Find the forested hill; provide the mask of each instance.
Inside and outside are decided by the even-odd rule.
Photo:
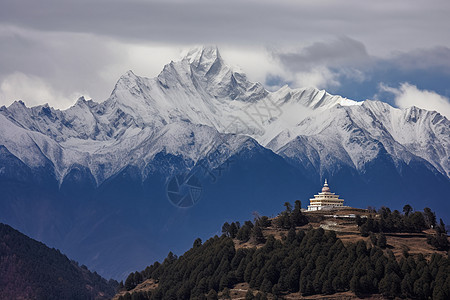
[[[301,213],[299,202],[293,209],[286,204],[286,210],[275,218],[257,217],[254,222],[246,221],[242,226],[237,222],[223,224],[223,236],[216,236],[203,243],[197,238],[190,250],[178,257],[171,252],[162,263],[157,262],[140,272],[131,273],[124,284],[120,284],[122,291],[114,299],[298,299],[304,297],[327,296],[331,299],[350,298],[373,295],[378,298],[437,299],[450,299],[450,260],[448,254],[448,244],[433,242],[433,238],[447,237],[444,224],[436,224],[434,214],[427,208],[423,212],[412,212],[407,208],[404,214],[384,208],[375,213],[364,210],[358,218],[332,217],[336,228],[342,227],[344,231],[324,230],[328,212],[322,213]],[[415,245],[422,247],[419,252],[414,250]],[[427,253],[421,253],[422,249],[427,249]],[[323,217],[325,222],[317,223]],[[439,249],[446,246],[445,252]]]
[[[112,280],[107,281],[95,272],[91,272],[84,266],[80,266],[75,262],[70,260],[58,250],[49,248],[45,245],[28,237],[7,225],[0,223],[0,299],[106,299],[110,299],[115,293],[116,282]]]

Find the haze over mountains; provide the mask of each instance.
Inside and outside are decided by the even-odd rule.
[[[299,199],[306,205],[308,200],[320,187],[323,179],[327,177],[333,190],[342,195],[347,205],[360,207],[388,205],[398,209],[407,203],[420,210],[427,206],[433,208],[447,221],[450,217],[450,207],[444,198],[450,191],[450,122],[441,114],[413,107],[401,110],[379,101],[358,102],[311,88],[291,89],[287,86],[270,93],[261,84],[250,82],[243,73],[226,65],[216,47],[200,47],[191,51],[180,61],[168,63],[156,78],[145,78],[128,71],[118,81],[107,101],[99,103],[81,98],[68,110],[56,110],[46,105],[29,108],[19,101],[0,109],[0,181],[1,203],[0,220],[17,228],[26,234],[57,248],[105,276],[118,278],[166,255],[169,250],[181,251],[187,249],[196,237],[211,236],[225,220],[249,219],[254,208],[268,215],[276,213],[282,203]],[[200,196],[189,194],[196,204],[183,209],[170,202],[166,194],[175,175],[182,181],[195,175]]]

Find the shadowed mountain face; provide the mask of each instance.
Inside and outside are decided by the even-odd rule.
[[[109,98],[101,104],[81,98],[68,110],[56,110],[46,105],[28,108],[21,101],[0,109],[0,221],[10,224],[27,234],[61,250],[105,276],[121,278],[132,270],[141,269],[151,261],[165,257],[169,249],[180,253],[188,248],[195,237],[206,237],[218,232],[225,221],[250,219],[254,210],[270,215],[278,211],[284,202],[300,199],[305,207],[310,197],[320,189],[324,177],[328,179],[333,190],[345,199],[345,204],[360,207],[387,205],[400,210],[407,202],[420,211],[427,206],[437,210],[440,217],[450,220],[450,207],[443,197],[450,192],[449,169],[450,122],[438,113],[415,108],[400,110],[378,101],[357,102],[310,88],[292,90],[286,86],[275,92],[267,92],[261,84],[248,81],[245,75],[226,65],[216,48],[207,47],[192,50],[183,60],[168,64],[156,78],[140,77],[129,71],[120,78]]]
[[[80,266],[75,262],[70,260],[58,250],[49,248],[43,244],[24,235],[7,225],[0,223],[0,299],[109,299],[115,294],[115,290],[118,283],[113,281],[107,281],[96,273],[92,273],[84,266]]]

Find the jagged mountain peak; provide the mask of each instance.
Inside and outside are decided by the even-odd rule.
[[[27,108],[26,104],[21,100],[17,100],[15,101],[8,106],[7,109],[12,109],[23,108]]]
[[[222,60],[219,50],[217,46],[199,46],[189,50],[185,57],[182,59],[188,60],[191,65],[194,65],[198,67],[199,65],[204,64],[211,64],[215,62],[217,60]]]
[[[136,85],[136,82],[140,80],[140,77],[135,74],[132,70],[128,70],[120,77],[115,86],[113,91],[112,92],[112,96],[118,90],[129,89]]]
[[[86,100],[84,96],[82,96],[78,98],[75,104],[76,105],[80,103],[85,103],[86,101]]]
[[[208,126],[220,132],[244,134],[253,138],[261,144],[276,151],[299,136],[320,137],[314,140],[323,144],[322,139],[334,139],[341,134],[341,141],[348,140],[348,152],[354,153],[358,160],[367,161],[368,147],[378,148],[373,140],[378,140],[387,145],[392,144],[390,152],[394,155],[403,150],[399,145],[403,145],[416,155],[429,160],[442,174],[448,174],[449,166],[447,151],[448,120],[433,112],[412,108],[406,110],[398,109],[379,101],[354,101],[313,88],[292,89],[286,86],[275,92],[267,92],[260,83],[250,82],[244,73],[236,72],[222,60],[217,46],[202,46],[190,50],[184,58],[166,65],[157,78],[140,77],[130,70],[120,77],[109,99],[101,104],[81,97],[69,110],[54,110],[47,105],[27,108],[23,102],[15,102],[9,108],[0,108],[0,113],[22,128],[41,133],[77,152],[87,154],[86,162],[101,160],[88,156],[100,153],[116,153],[119,147],[125,153],[128,149],[130,139],[136,139],[136,147],[140,147],[139,141],[171,124],[182,122]],[[72,157],[79,158],[79,154],[71,154],[66,165],[60,167],[60,173],[73,162]],[[366,148],[354,147],[357,141]],[[362,128],[368,132],[363,134],[357,128]],[[269,143],[276,137],[276,142]],[[288,135],[279,134],[286,131]]]

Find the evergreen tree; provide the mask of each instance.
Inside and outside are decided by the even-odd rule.
[[[276,296],[279,296],[281,293],[281,288],[279,284],[278,283],[274,285],[273,284],[272,290],[272,294]]]
[[[243,242],[245,242],[249,240],[251,235],[252,228],[246,224],[244,224],[239,230],[236,236],[237,239]]]
[[[286,209],[285,212],[289,214],[292,212],[292,206],[289,202],[285,202],[284,205]]]
[[[373,246],[377,245],[377,237],[372,231],[369,236],[372,243],[372,245],[375,245]]]
[[[329,295],[334,293],[335,292],[332,285],[331,280],[332,279],[326,279],[328,280],[324,281],[322,288],[322,293],[326,295]]]
[[[135,288],[137,284],[136,283],[134,277],[134,273],[130,273],[128,277],[127,277],[125,281],[125,285],[124,285],[126,290],[129,291]]]
[[[428,227],[429,228],[434,228],[436,225],[436,216],[435,214],[430,208],[426,207],[424,209],[424,216],[426,224]]]
[[[271,223],[270,219],[266,216],[261,216],[263,217],[258,218],[258,225],[264,228],[270,227]]]
[[[405,215],[405,216],[409,216],[409,215],[413,210],[413,208],[408,204],[407,204],[403,207],[403,211]]]
[[[224,288],[222,292],[222,298],[225,299],[231,299],[230,291],[229,288]]]
[[[227,236],[229,236],[230,228],[230,224],[227,222],[225,222],[222,227],[222,233],[226,235]]]
[[[382,233],[378,235],[377,242],[377,246],[384,249],[385,247],[386,249],[387,243],[386,236]]]
[[[255,297],[255,300],[266,300],[268,299],[266,293],[264,293],[258,292]]]
[[[436,230],[437,230],[438,234],[439,233],[447,234],[447,229],[446,231],[445,225],[442,219],[440,217],[440,222]]]
[[[265,239],[262,231],[260,226],[255,226],[253,229],[253,236],[256,242],[259,243],[264,243],[265,241]]]
[[[252,290],[249,289],[246,294],[245,299],[248,300],[252,300],[254,299],[254,295]]]
[[[218,296],[216,291],[213,289],[212,289],[208,292],[207,296],[207,300],[218,300]]]
[[[303,214],[301,210],[301,202],[300,200],[296,200],[295,203],[295,205],[291,215],[291,221],[293,226],[301,226],[307,224],[308,222],[307,218]]]
[[[266,292],[271,292],[272,290],[273,285],[272,284],[267,278],[265,278],[262,283],[260,289],[261,291]]]
[[[134,283],[137,285],[143,282],[143,278],[141,273],[136,271],[134,274]]]
[[[239,229],[239,226],[234,222],[230,224],[229,231],[229,235],[231,238],[235,238]]]
[[[193,248],[197,248],[201,246],[202,244],[202,240],[199,238],[198,238],[194,241]]]
[[[288,232],[288,233],[286,241],[291,244],[292,243],[296,240],[296,232],[295,227],[291,227]]]

